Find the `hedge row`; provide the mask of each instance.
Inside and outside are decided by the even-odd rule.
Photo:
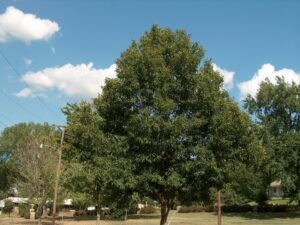
[[[269,213],[279,213],[294,212],[298,211],[298,206],[294,205],[271,205],[271,204],[252,206],[247,204],[245,205],[226,205],[222,206],[222,211],[226,213],[226,212],[231,213],[256,212],[263,213],[271,212]],[[215,208],[211,206],[191,205],[193,206],[183,206],[177,211],[180,213],[203,212],[209,212],[216,211],[216,208]]]
[[[190,206],[181,206],[178,211],[179,213],[183,213],[200,212],[212,212],[214,211],[214,207],[212,206],[207,206],[197,205],[194,205]]]

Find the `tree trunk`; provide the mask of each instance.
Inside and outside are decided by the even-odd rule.
[[[128,216],[128,214],[127,210],[125,210],[124,219],[124,221],[126,221]]]
[[[42,220],[41,215],[38,220],[38,225],[42,225]]]
[[[161,216],[160,225],[167,225],[167,221],[169,212],[170,211],[170,207],[167,200],[163,199],[161,202]]]
[[[46,207],[44,204],[42,208],[43,209],[42,212],[42,216],[40,217],[45,218],[47,217],[47,212]]]
[[[300,214],[300,200],[298,200],[298,214]]]
[[[96,225],[100,225],[100,208],[101,207],[97,206],[97,220]]]
[[[96,225],[100,225],[100,220],[101,210],[100,197],[100,193],[98,193],[97,206],[96,211],[97,209],[97,218]]]
[[[221,225],[221,191],[218,191],[217,196],[218,194],[217,200],[218,198],[218,225]]]
[[[36,212],[37,217],[38,215],[38,225],[42,225],[42,206],[40,205],[39,204]]]

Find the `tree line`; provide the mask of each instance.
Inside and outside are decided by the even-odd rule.
[[[159,202],[161,211],[161,225],[165,225],[170,211],[175,205],[197,202],[206,203],[211,202],[213,193],[221,190],[224,194],[225,203],[255,201],[262,202],[266,200],[266,189],[273,180],[281,180],[285,195],[300,202],[300,116],[300,85],[295,83],[289,84],[279,77],[274,85],[268,79],[261,83],[257,96],[248,96],[244,103],[244,110],[232,99],[223,87],[223,77],[213,69],[211,59],[205,59],[204,50],[198,42],[192,42],[190,36],[183,30],[172,31],[154,25],[151,30],[135,41],[123,52],[117,61],[117,79],[107,79],[100,95],[90,101],[83,101],[66,105],[63,109],[67,119],[67,125],[63,155],[63,173],[61,177],[62,191],[75,199],[86,198],[92,200],[99,210],[106,205],[117,215],[126,215],[133,204],[143,197],[149,197]],[[54,170],[57,154],[56,148],[59,138],[59,131],[47,124],[22,123],[4,129],[0,138],[0,182],[2,194],[14,185],[22,193],[40,199],[39,205],[43,206],[52,191]],[[34,166],[26,169],[26,161],[35,161]],[[44,143],[44,150],[40,151],[40,143]],[[35,177],[29,174],[36,170]],[[39,165],[42,160],[47,162]]]

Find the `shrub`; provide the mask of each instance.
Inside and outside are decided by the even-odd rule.
[[[222,211],[225,212],[233,212],[237,213],[250,212],[269,213],[279,213],[296,212],[297,210],[297,206],[295,205],[278,205],[266,204],[254,206],[248,205],[226,205],[222,207]]]
[[[91,200],[87,199],[74,199],[72,202],[72,207],[76,210],[82,210],[87,208],[88,206],[93,205],[93,202]]]
[[[260,212],[264,213],[267,212],[272,212],[276,213],[281,212],[285,213],[286,212],[296,212],[298,209],[296,205],[275,205],[269,204],[265,204],[263,205],[258,205],[257,207],[257,211]]]
[[[125,211],[122,209],[115,208],[111,208],[108,212],[104,214],[104,218],[110,220],[124,220]]]
[[[247,205],[238,205],[234,204],[236,205],[226,205],[222,206],[222,211],[225,212],[231,213],[236,212],[252,212],[254,209],[254,207],[250,205],[246,204]]]
[[[31,208],[29,204],[25,203],[20,203],[19,206],[19,215],[22,217],[28,217],[25,215],[29,214],[28,215],[29,218],[30,208]]]
[[[86,216],[87,215],[87,211],[83,210],[76,210],[74,214],[74,217],[82,216]]]
[[[10,201],[6,201],[5,204],[5,205],[2,211],[4,212],[2,213],[6,213],[10,215],[12,212],[14,207],[14,203]]]
[[[153,206],[149,206],[146,208],[141,208],[140,214],[152,214],[156,212],[156,210]]]

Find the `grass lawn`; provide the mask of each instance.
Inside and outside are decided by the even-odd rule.
[[[286,214],[266,213],[262,214],[254,213],[235,213],[233,214],[227,214],[223,215],[222,220],[223,225],[288,225],[300,225],[300,215],[290,214]],[[170,225],[217,225],[217,216],[213,213],[194,213],[178,214],[172,211],[169,218]],[[153,215],[138,215],[130,216],[129,220],[124,222],[120,221],[101,221],[101,225],[159,225],[159,217],[158,213]],[[8,218],[0,217],[0,225],[34,225],[38,223],[31,221],[19,218]],[[63,221],[59,220],[58,224],[63,225],[95,225],[95,221],[93,217],[88,220],[78,220],[68,219]],[[51,225],[50,219],[49,221],[42,223],[45,225]]]

